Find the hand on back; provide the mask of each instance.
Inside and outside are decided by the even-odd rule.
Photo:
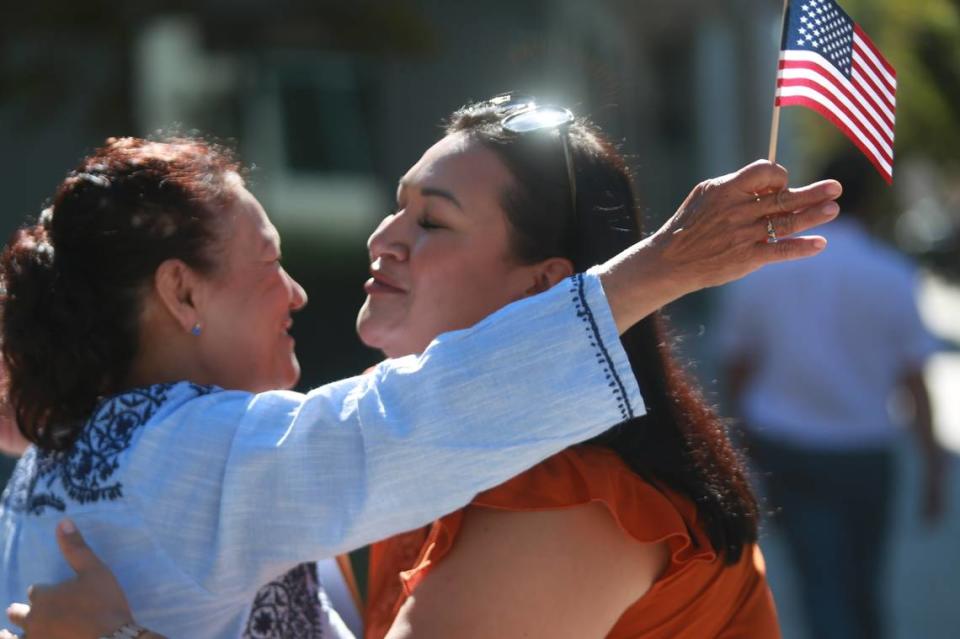
[[[57,528],[56,535],[63,556],[76,573],[76,577],[55,585],[33,585],[28,594],[30,604],[14,603],[7,610],[9,620],[24,629],[24,635],[30,639],[83,639],[109,636],[122,626],[133,622],[132,614],[123,592],[111,571],[86,544],[82,536],[70,520],[62,520]]]

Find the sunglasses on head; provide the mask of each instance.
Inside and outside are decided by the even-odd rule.
[[[486,102],[493,106],[501,116],[500,126],[505,130],[518,135],[533,134],[539,132],[557,131],[561,140],[570,193],[571,212],[576,215],[577,205],[576,183],[571,149],[569,139],[569,127],[576,119],[570,110],[558,106],[537,104],[534,98],[521,94],[504,93],[490,99]]]

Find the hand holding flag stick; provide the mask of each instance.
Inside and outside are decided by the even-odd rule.
[[[865,155],[888,184],[892,183],[896,88],[896,73],[867,35],[834,0],[785,0],[782,33],[770,144],[769,159],[775,162],[780,107],[798,105],[814,110],[837,126]]]

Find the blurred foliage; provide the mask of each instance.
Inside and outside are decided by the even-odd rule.
[[[921,154],[935,161],[952,173],[960,171],[960,77],[960,0],[843,0],[842,5],[855,21],[859,23],[897,71],[896,151],[898,160],[914,154]],[[835,130],[819,126],[804,126],[808,145],[820,148],[833,148],[839,144]]]
[[[926,263],[955,278],[960,276],[960,120],[960,0],[841,0],[843,8],[868,34],[897,72],[897,97],[894,187],[893,192],[876,176],[873,203],[877,232],[895,241],[904,212],[920,205],[930,197],[936,201],[936,215],[946,216],[952,225],[952,234],[918,254]],[[803,109],[791,109],[790,118],[800,133],[799,141],[806,157],[828,157],[830,153],[851,144],[843,135],[816,115]],[[906,184],[904,168],[912,163],[922,163],[929,179],[925,184],[933,193],[925,192],[914,184]]]

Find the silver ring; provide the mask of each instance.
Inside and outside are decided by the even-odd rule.
[[[766,228],[767,238],[766,242],[769,244],[774,244],[778,242],[778,239],[772,218],[767,218],[766,223]]]

